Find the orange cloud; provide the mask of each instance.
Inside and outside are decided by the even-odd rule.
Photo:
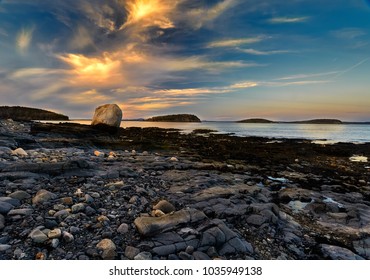
[[[84,55],[80,54],[72,54],[60,55],[59,58],[66,63],[72,68],[70,75],[72,78],[70,83],[82,86],[111,86],[117,83],[123,79],[122,74],[120,70],[121,66],[121,61],[112,57],[108,53],[104,53],[101,57],[88,57]]]
[[[155,0],[132,0],[125,3],[125,7],[128,13],[128,18],[126,24],[122,28],[132,25],[137,24],[141,25],[142,27],[157,26],[163,29],[172,28],[176,26],[174,24],[169,18],[170,13],[175,9],[177,5],[177,1]]]

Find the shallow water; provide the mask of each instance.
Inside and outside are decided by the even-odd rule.
[[[181,129],[185,133],[191,132],[195,129],[208,129],[215,130],[219,133],[230,133],[239,136],[255,136],[273,138],[294,138],[314,140],[319,144],[328,144],[338,142],[350,142],[361,143],[370,142],[370,125],[352,124],[294,124],[280,123],[258,124],[227,122],[215,122],[205,121],[201,123],[160,122],[132,121],[123,121],[120,127],[139,127],[143,128],[148,127],[173,128]],[[69,122],[74,122],[84,124],[90,124],[91,120],[72,120]]]

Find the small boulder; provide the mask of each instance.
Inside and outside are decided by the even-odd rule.
[[[96,108],[95,111],[91,125],[94,126],[99,125],[103,125],[112,127],[119,128],[122,120],[122,111],[117,104],[106,104]]]

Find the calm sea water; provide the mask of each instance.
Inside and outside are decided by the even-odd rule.
[[[215,130],[219,133],[231,133],[237,136],[257,136],[273,138],[300,138],[319,141],[324,140],[327,142],[355,142],[357,143],[370,142],[370,125],[364,125],[348,124],[344,125],[308,124],[286,124],[282,123],[262,124],[253,124],[229,122],[211,122],[205,121],[201,123],[188,123],[166,122],[127,121],[123,121],[120,127],[142,127],[140,128],[149,127],[172,128],[180,129],[185,133],[191,132],[195,129],[208,129]],[[73,120],[69,122],[74,122],[84,124],[89,124],[92,122],[88,120]]]

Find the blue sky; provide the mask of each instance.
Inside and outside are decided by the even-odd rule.
[[[18,105],[48,109],[62,113],[74,118],[90,118],[98,105],[115,102],[123,109],[125,119],[176,113],[194,113],[204,120],[237,120],[247,118],[261,117],[276,120],[296,120],[318,118],[336,118],[352,121],[370,121],[370,2],[361,0],[293,0],[289,1],[273,0],[68,0],[60,1],[38,0],[0,0],[0,105]]]

